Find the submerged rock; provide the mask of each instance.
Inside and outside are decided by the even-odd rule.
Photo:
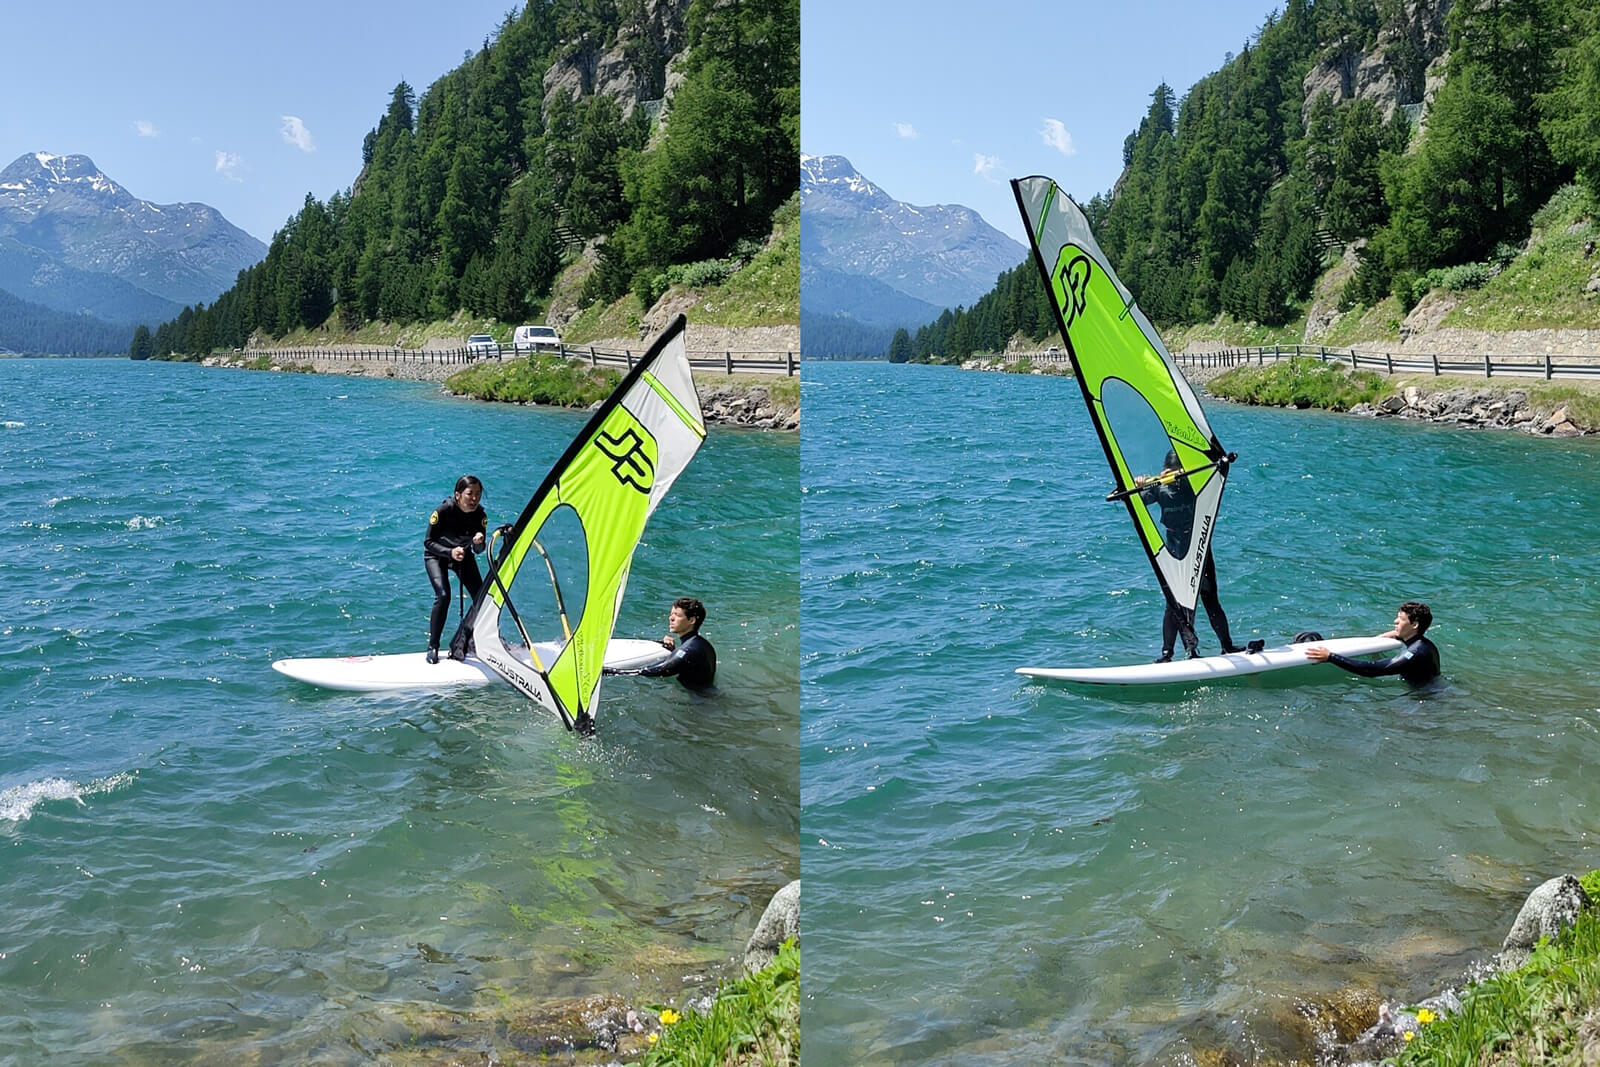
[[[545,1055],[552,1055],[595,1047],[610,1052],[639,1049],[644,1039],[638,1036],[661,1027],[654,1013],[629,1008],[619,997],[597,995],[542,1005],[517,1015],[506,1026],[506,1038],[517,1049]]]

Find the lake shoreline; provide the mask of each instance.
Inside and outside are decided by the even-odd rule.
[[[776,386],[788,380],[785,376],[761,375],[702,375],[695,380],[707,424],[786,432],[799,432],[801,422],[799,402],[789,404],[778,398]],[[357,377],[438,382],[443,387],[447,379],[463,369],[462,365],[406,361],[394,362],[315,358],[298,362],[260,366],[252,356],[238,354],[209,356],[200,361],[202,366],[298,373],[310,372]],[[446,388],[451,395],[464,396]]]
[[[1582,379],[1547,383],[1542,380],[1449,378],[1445,379],[1397,373],[1391,375],[1373,370],[1393,386],[1396,392],[1373,404],[1361,404],[1337,413],[1369,418],[1397,418],[1466,428],[1512,430],[1535,436],[1562,438],[1592,435],[1600,431],[1595,421],[1560,401],[1540,401],[1538,388],[1552,384],[1589,394],[1600,393],[1600,383]],[[964,370],[1041,374],[1064,373],[1034,367],[1027,369],[1002,359],[971,359],[960,364]],[[1182,372],[1191,385],[1203,391],[1209,381],[1236,368],[1183,365]],[[1214,397],[1251,406],[1250,402]]]

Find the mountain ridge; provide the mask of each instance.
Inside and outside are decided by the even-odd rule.
[[[235,282],[239,271],[265,257],[267,247],[204,203],[157,204],[138,198],[101,171],[88,156],[30,152],[0,170],[0,287],[23,302],[74,315],[87,313],[111,323],[157,322],[176,314],[185,306],[210,302]]]
[[[994,286],[996,277],[1024,260],[1027,249],[986,222],[975,210],[958,204],[914,205],[898,201],[859,172],[844,155],[800,156],[802,209],[801,275],[802,305],[810,322],[829,323],[827,352],[808,343],[808,355],[883,355],[895,327],[913,329],[939,316],[943,309],[969,305]]]

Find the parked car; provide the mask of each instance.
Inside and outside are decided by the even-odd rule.
[[[468,336],[466,349],[475,356],[479,356],[497,354],[499,346],[492,336],[479,334]]]
[[[553,327],[546,325],[520,325],[514,330],[513,343],[516,352],[547,350],[552,351],[559,351],[562,343],[559,335]]]

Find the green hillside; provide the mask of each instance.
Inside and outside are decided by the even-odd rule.
[[[1241,344],[1302,340],[1318,298],[1341,311],[1332,333],[1315,339],[1328,344],[1397,337],[1400,322],[1429,293],[1469,293],[1439,323],[1491,330],[1538,325],[1600,326],[1589,294],[1587,256],[1600,180],[1600,14],[1583,0],[1504,0],[1492,4],[1398,3],[1393,0],[1294,0],[1268,19],[1242,51],[1179,99],[1165,83],[1154,88],[1148,111],[1124,144],[1125,169],[1115,188],[1083,205],[1105,251],[1149,318],[1170,338],[1213,338]],[[899,346],[905,358],[949,360],[1002,349],[1015,338],[1042,344],[1054,336],[1053,318],[1029,263],[968,309],[945,313]],[[1305,98],[1308,73],[1354,67],[1369,56],[1383,59],[1399,87],[1393,100]]]
[[[309,194],[301,211],[274,236],[267,257],[209,307],[196,307],[135,340],[135,357],[243,347],[252,336],[290,340],[305,331],[387,340],[386,334],[443,330],[459,337],[481,325],[545,321],[564,277],[581,276],[581,284],[564,296],[573,307],[611,306],[628,297],[647,305],[673,284],[715,287],[750,269],[773,231],[775,215],[798,190],[799,0],[662,0],[657,4],[552,0],[509,14],[483,48],[418,96],[402,81],[362,148],[363,170],[350,188],[322,203]],[[614,96],[591,84],[603,57],[628,68]]]

